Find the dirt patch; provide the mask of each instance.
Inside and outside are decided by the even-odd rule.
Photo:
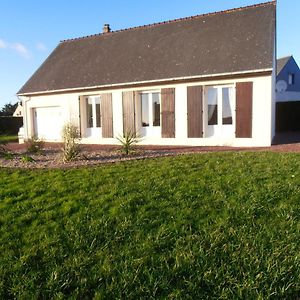
[[[62,144],[56,143],[46,143],[45,148],[42,154],[34,154],[26,153],[25,145],[21,145],[16,143],[9,143],[6,148],[13,154],[6,158],[0,156],[0,167],[13,168],[73,168],[92,165],[96,165],[106,163],[113,163],[123,161],[134,160],[167,156],[172,156],[180,154],[234,151],[261,151],[284,152],[300,152],[300,143],[276,145],[270,147],[252,148],[220,147],[198,147],[176,146],[139,146],[135,152],[127,156],[121,152],[120,147],[108,145],[81,145],[82,151],[78,159],[74,161],[65,163],[62,160],[62,151],[61,153]]]

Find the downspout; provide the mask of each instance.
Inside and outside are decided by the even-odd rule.
[[[272,126],[271,131],[271,144],[273,144],[276,135],[276,95],[277,72],[277,17],[278,19],[277,6],[278,4],[276,0],[275,1],[275,6],[276,4],[275,13],[275,25],[274,40],[273,67],[272,86],[272,118],[271,122]]]
[[[81,98],[79,95],[78,97],[79,113],[78,118],[79,116],[79,133],[81,139],[82,137],[82,132],[81,117]]]

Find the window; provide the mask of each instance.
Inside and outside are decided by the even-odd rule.
[[[218,123],[218,92],[217,88],[209,88],[208,91],[208,125],[217,125]]]
[[[155,92],[153,93],[142,93],[141,96],[141,117],[142,127],[159,127],[160,125],[160,98],[159,93]]]
[[[153,119],[152,117],[153,122],[153,126],[156,127],[156,126],[160,126],[160,102],[159,93],[153,93],[152,96],[152,113]]]
[[[101,127],[101,120],[100,105],[100,97],[96,97],[95,99],[96,115],[96,126],[97,128]]]
[[[142,117],[142,127],[149,127],[150,123],[149,118],[150,120],[149,111],[149,94],[143,94],[141,95],[141,99]]]
[[[233,98],[231,94],[232,90],[231,88],[225,87],[226,88],[222,88],[222,98],[223,102],[222,107],[222,124],[225,125],[231,125],[233,124],[232,111],[232,100]]]
[[[86,98],[86,102],[87,106],[86,104],[87,116],[87,127],[89,128],[93,127],[93,103],[91,98]]]
[[[234,100],[233,89],[232,87],[223,87],[209,87],[207,91],[207,107],[208,125],[233,125],[233,104]]]
[[[86,110],[87,124],[87,128],[100,128],[101,126],[101,115],[100,100],[100,96],[91,96],[86,98]]]
[[[294,85],[295,81],[295,74],[291,73],[289,73],[288,78],[288,84],[290,85]]]

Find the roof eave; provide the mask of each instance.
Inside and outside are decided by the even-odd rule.
[[[29,96],[60,93],[66,93],[102,89],[116,88],[140,86],[141,85],[158,85],[170,82],[186,81],[195,80],[205,80],[216,79],[222,77],[227,77],[243,75],[244,76],[251,75],[255,75],[272,73],[273,68],[265,68],[267,69],[251,70],[235,72],[204,75],[191,76],[172,78],[164,79],[132,82],[124,83],[120,83],[104,85],[85,87],[69,88],[65,89],[51,90],[34,92],[24,93],[17,93],[18,96]]]

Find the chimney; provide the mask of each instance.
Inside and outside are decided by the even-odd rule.
[[[111,29],[109,24],[104,24],[103,31],[104,34],[107,33],[111,32]]]

